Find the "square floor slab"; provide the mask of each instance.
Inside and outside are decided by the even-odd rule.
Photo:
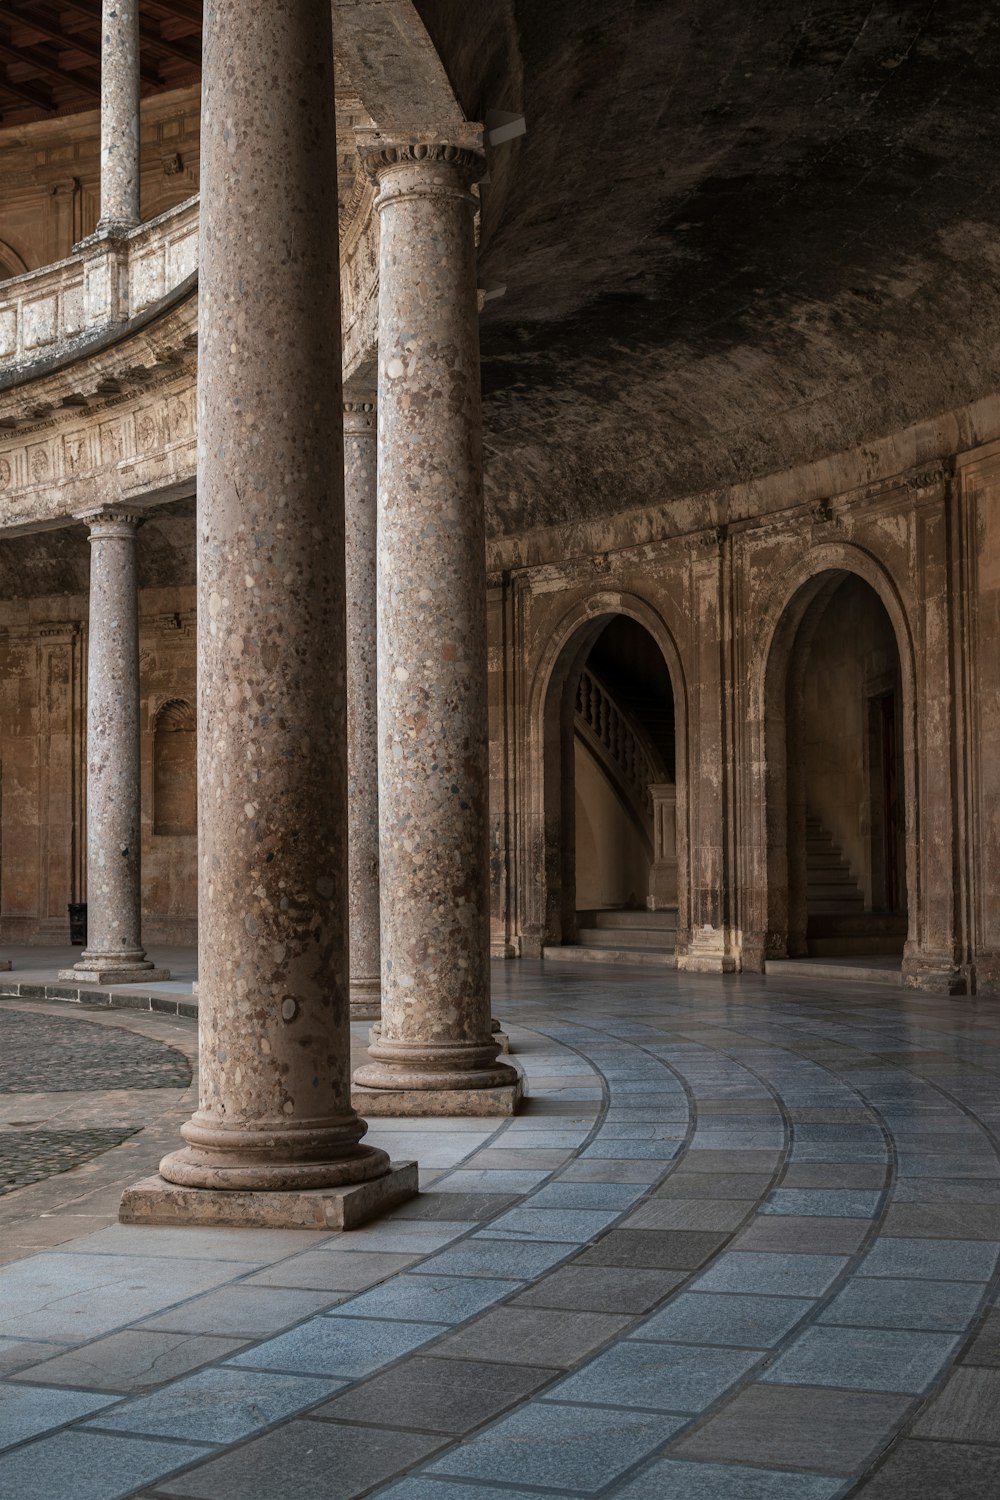
[[[963,1367],[952,1372],[944,1387],[918,1419],[913,1429],[914,1437],[1000,1445],[1000,1370]]]
[[[744,1389],[694,1433],[677,1444],[674,1451],[679,1456],[732,1463],[796,1468],[847,1475],[858,1471],[884,1446],[909,1407],[911,1397],[765,1385],[757,1383]]]
[[[582,1491],[589,1494],[604,1488],[617,1476],[667,1441],[685,1420],[659,1414],[530,1403],[430,1465],[429,1472],[503,1483]]]
[[[427,1323],[408,1323],[321,1316],[259,1345],[230,1361],[230,1366],[279,1371],[288,1373],[353,1378],[369,1374],[447,1331],[447,1326]]]
[[[134,1398],[101,1415],[89,1425],[109,1430],[214,1443],[234,1442],[279,1419],[287,1417],[322,1400],[340,1384],[336,1381],[237,1369],[227,1366],[197,1372],[146,1396]]]
[[[654,1191],[653,1198],[708,1199],[727,1199],[735,1201],[755,1201],[766,1193],[772,1181],[771,1175],[763,1173],[715,1173],[678,1170]]]
[[[136,1391],[172,1380],[202,1365],[221,1359],[243,1347],[244,1340],[148,1331],[140,1329],[122,1331],[29,1367],[16,1377],[34,1383],[87,1387],[119,1392]]]
[[[79,1390],[8,1384],[0,1384],[0,1448],[5,1448],[63,1425],[108,1406],[118,1398]]]
[[[958,1335],[947,1333],[817,1326],[806,1330],[762,1378],[770,1383],[828,1386],[850,1389],[918,1394],[928,1389],[958,1345]]]
[[[556,1270],[513,1300],[511,1305],[617,1313],[641,1314],[660,1301],[686,1278],[682,1272],[647,1269],[633,1269],[626,1271],[613,1267],[584,1266],[573,1264]]]
[[[525,1308],[504,1307],[484,1316],[436,1346],[434,1356],[482,1359],[537,1366],[568,1367],[626,1328],[630,1321],[627,1317],[601,1313]]]
[[[421,1255],[386,1252],[349,1252],[323,1248],[286,1259],[247,1278],[243,1286],[296,1288],[348,1293],[364,1290],[412,1265]]]
[[[859,1268],[859,1275],[878,1277],[908,1277],[950,1281],[987,1281],[993,1273],[1000,1245],[988,1242],[914,1238],[892,1238],[880,1237],[872,1245]]]
[[[483,1278],[404,1274],[351,1299],[330,1315],[357,1318],[378,1318],[438,1323],[463,1322],[523,1288],[522,1281]]]
[[[843,1492],[842,1478],[816,1474],[801,1474],[754,1468],[666,1459],[654,1463],[615,1493],[615,1500],[831,1500]]]
[[[851,1255],[858,1250],[872,1230],[872,1222],[867,1219],[804,1217],[760,1214],[732,1241],[732,1249],[772,1252]]]
[[[13,1500],[93,1500],[117,1500],[134,1494],[141,1486],[154,1484],[212,1450],[200,1446],[132,1437],[97,1434],[77,1429],[60,1433],[0,1456],[0,1494]]]
[[[774,1347],[816,1304],[812,1299],[750,1295],[698,1293],[690,1292],[681,1294],[633,1331],[631,1338],[763,1349]]]
[[[857,1277],[850,1280],[818,1319],[823,1324],[875,1328],[925,1330],[964,1330],[977,1313],[983,1290],[978,1283],[956,1282],[936,1282]]]
[[[827,1290],[847,1263],[846,1258],[832,1255],[754,1252],[741,1250],[725,1253],[693,1283],[692,1290],[720,1292],[739,1292],[800,1297],[819,1297]]]
[[[575,1247],[566,1243],[529,1242],[481,1237],[477,1235],[464,1240],[461,1244],[438,1254],[413,1267],[413,1274],[432,1275],[481,1276],[495,1279],[534,1278],[574,1253]]]
[[[553,1370],[452,1358],[440,1359],[417,1355],[349,1390],[310,1413],[311,1418],[328,1418],[343,1422],[359,1421],[369,1425],[428,1430],[459,1435],[478,1426],[521,1401],[553,1378]]]
[[[701,1411],[750,1370],[762,1358],[759,1350],[695,1347],[690,1345],[627,1341],[609,1348],[548,1393],[545,1400],[575,1402],[691,1413]]]
[[[576,1209],[549,1209],[524,1206],[512,1210],[499,1216],[487,1227],[480,1230],[477,1238],[496,1238],[536,1240],[577,1244],[586,1243],[614,1224],[619,1217],[619,1212]]]
[[[705,1262],[728,1238],[727,1234],[690,1231],[665,1231],[634,1229],[615,1229],[603,1236],[597,1244],[585,1250],[578,1258],[577,1264],[616,1266],[623,1268],[644,1267],[675,1270],[693,1270]]]
[[[736,1230],[748,1213],[749,1205],[743,1202],[718,1199],[705,1199],[661,1198],[641,1204],[619,1224],[622,1229]]]
[[[925,1496],[932,1500],[995,1500],[1000,1493],[1000,1448],[909,1439],[895,1448],[885,1463],[858,1493],[858,1500],[912,1500]]]
[[[322,1291],[238,1285],[223,1287],[179,1305],[144,1322],[143,1328],[185,1333],[205,1333],[244,1337],[265,1336],[287,1327],[336,1304],[341,1295]]]

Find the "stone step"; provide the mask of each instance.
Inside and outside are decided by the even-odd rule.
[[[877,934],[808,938],[806,944],[810,957],[845,957],[869,954],[876,955],[902,955],[905,938],[894,934]]]
[[[557,947],[544,947],[543,958],[548,961],[563,962],[578,962],[613,965],[673,968],[677,966],[676,953],[666,950],[634,949],[595,947],[576,945],[565,945]]]
[[[815,915],[833,915],[851,913],[864,913],[864,904],[862,896],[858,893],[854,898],[844,895],[840,896],[835,899],[809,898],[808,905],[809,916]]]
[[[661,929],[649,929],[629,928],[616,931],[600,928],[579,928],[578,933],[579,945],[598,948],[649,949],[672,951],[674,933],[666,933]]]
[[[816,900],[845,900],[852,903],[858,895],[857,889],[853,882],[849,880],[839,881],[808,882],[807,893],[809,902]]]
[[[576,913],[578,926],[600,928],[617,931],[634,928],[664,932],[676,931],[677,908],[667,908],[660,910],[607,908],[603,909],[582,909]]]

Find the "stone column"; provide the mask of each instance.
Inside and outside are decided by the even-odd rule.
[[[653,830],[654,860],[651,868],[647,907],[652,910],[677,907],[678,893],[677,822],[676,783],[650,783],[649,788],[653,806]]]
[[[59,977],[93,983],[133,983],[169,978],[169,972],[147,961],[141,941],[141,870],[140,703],[136,534],[141,518],[124,508],[108,507],[79,517],[89,523],[91,552],[88,654],[87,743],[87,846],[88,944],[77,964]]]
[[[373,393],[344,401],[344,447],[346,550],[349,908],[350,942],[350,1013],[353,1020],[380,1018],[381,972],[380,947],[377,688],[376,513],[377,438],[375,397]]]
[[[392,1170],[385,1152],[360,1144],[367,1127],[351,1107],[348,993],[345,617],[343,456],[341,366],[337,169],[332,29],[330,0],[286,0],[279,6],[215,0],[204,37],[198,377],[199,1109],[181,1131],[188,1146],[161,1161],[161,1178],[129,1190],[121,1211],[132,1221],[238,1222],[344,1228],[416,1189],[415,1164]]]
[[[97,232],[125,232],[140,223],[140,77],[139,0],[102,0],[100,219]]]
[[[497,1061],[499,1048],[490,1031],[486,595],[476,258],[472,185],[485,169],[481,151],[457,144],[379,143],[366,154],[366,166],[379,185],[376,209],[380,212],[378,534],[379,791],[382,960],[382,1030],[370,1048],[371,1063],[358,1071],[355,1083],[383,1095],[379,1103],[366,1094],[367,1112],[510,1112],[516,1104],[518,1074]]]

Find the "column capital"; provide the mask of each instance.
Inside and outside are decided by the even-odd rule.
[[[413,194],[468,194],[471,187],[485,175],[487,170],[486,157],[481,145],[481,127],[476,127],[469,141],[438,141],[414,139],[376,139],[360,145],[359,150],[364,171],[380,190],[375,206],[379,208],[386,199]]]
[[[74,519],[87,524],[90,530],[90,539],[112,537],[120,537],[133,538],[144,519],[143,515],[136,510],[123,505],[105,505],[91,508],[75,514]]]
[[[376,437],[377,413],[377,405],[375,393],[371,391],[344,397],[343,406],[344,430],[347,435]]]

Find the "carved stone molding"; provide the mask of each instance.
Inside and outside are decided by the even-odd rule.
[[[390,141],[373,140],[365,143],[359,148],[364,172],[380,185],[385,174],[397,168],[416,168],[447,169],[465,188],[469,188],[486,173],[486,159],[483,151],[474,146],[444,142],[414,140]]]

